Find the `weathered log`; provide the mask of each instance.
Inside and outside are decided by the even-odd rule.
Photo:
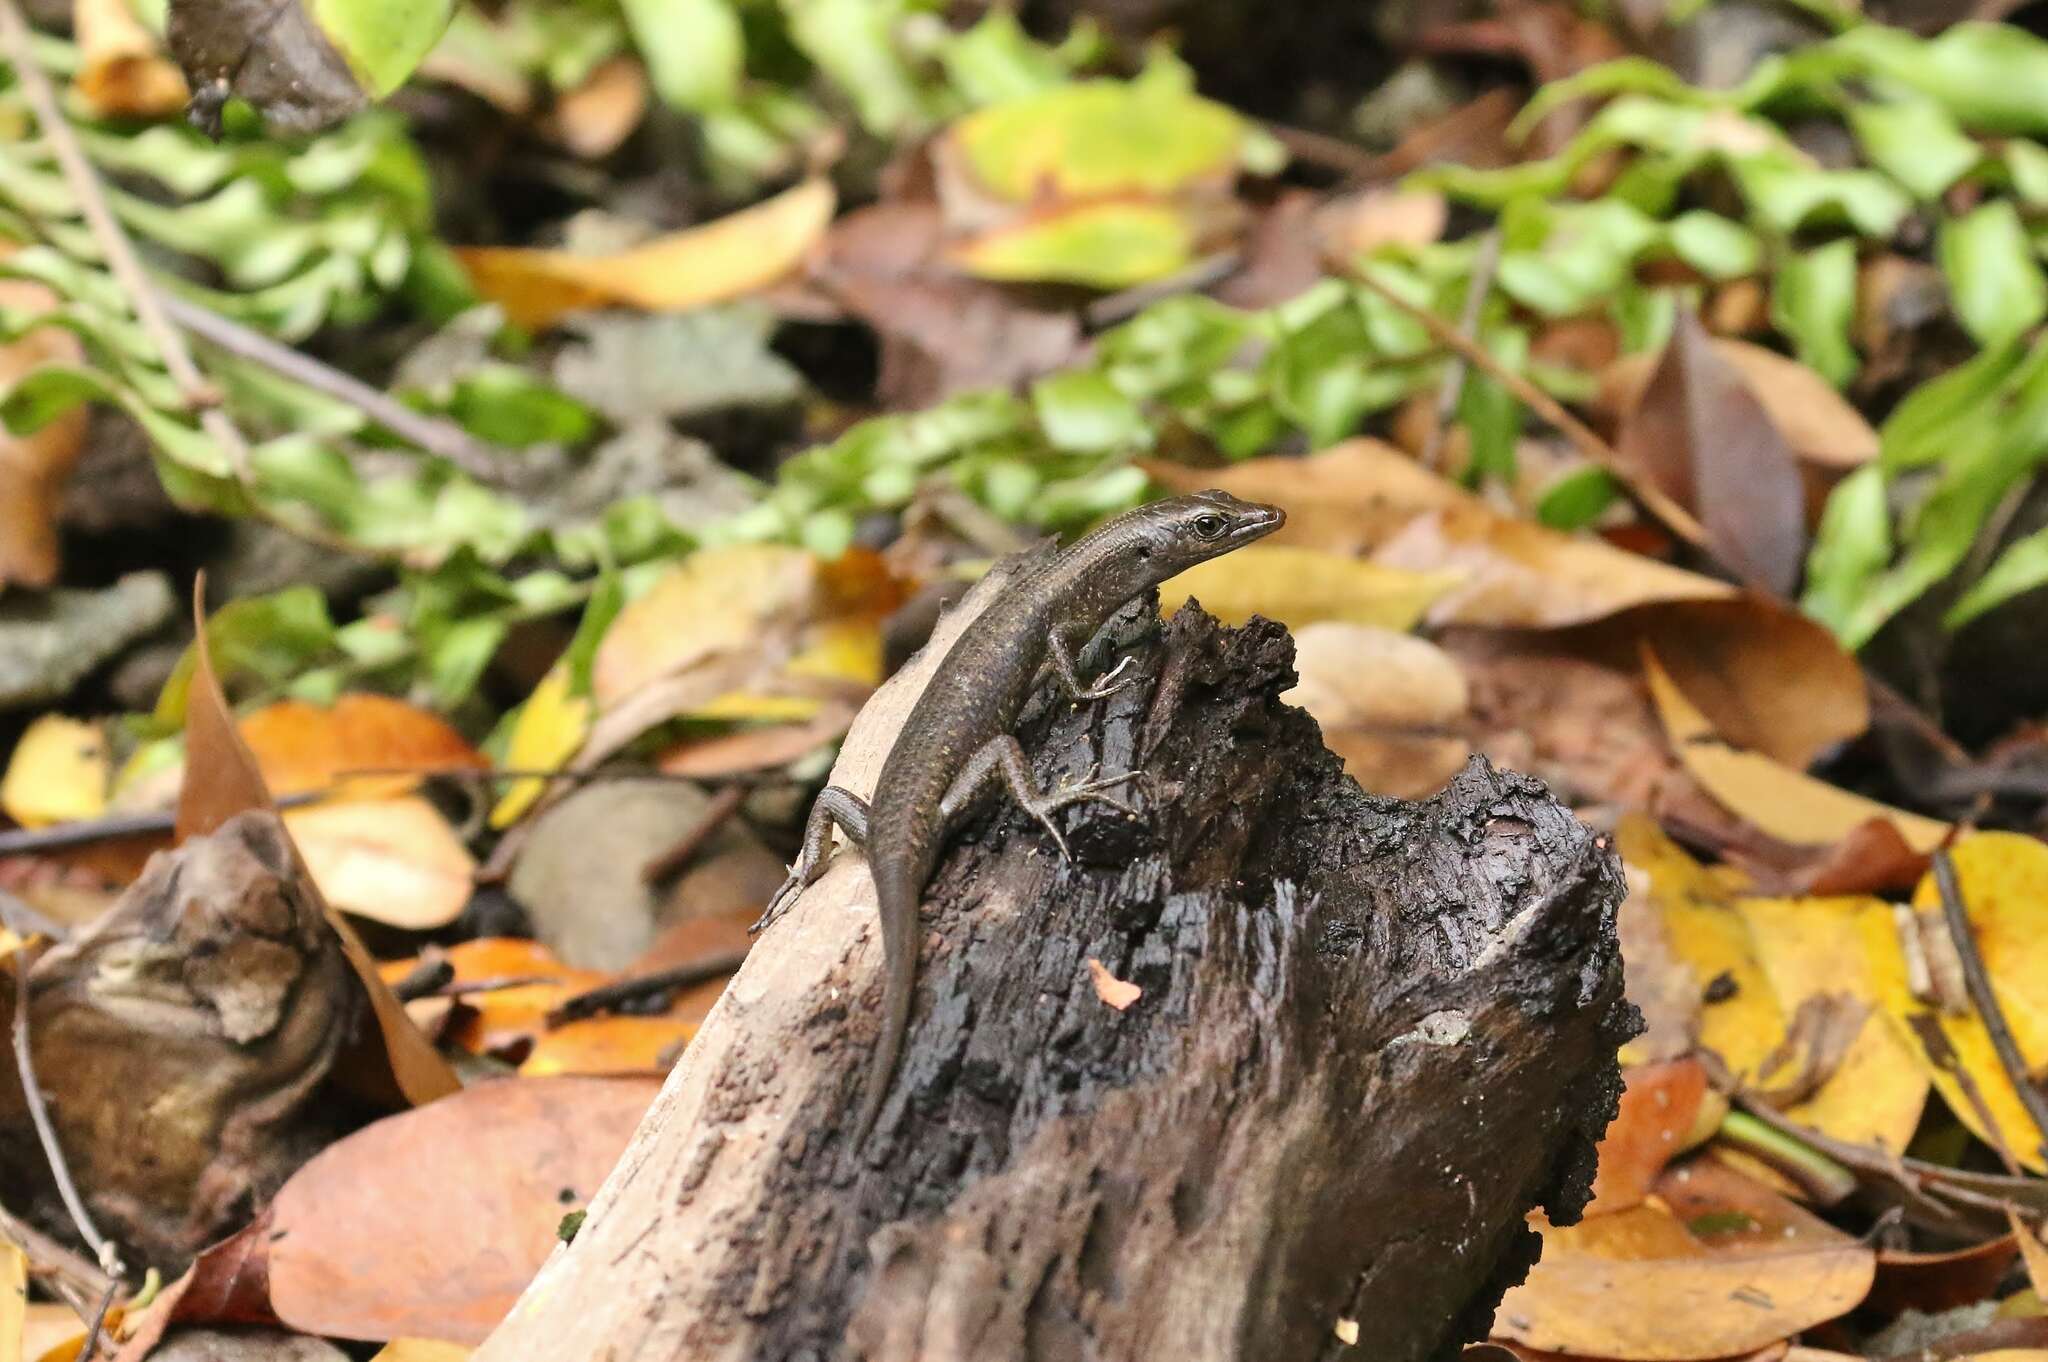
[[[1064,814],[1076,860],[1064,864],[1027,817],[993,805],[959,839],[927,892],[925,941],[911,1038],[873,1137],[848,1147],[876,1025],[880,957],[865,866],[847,853],[758,947],[692,1045],[574,1241],[546,1267],[477,1362],[601,1359],[1312,1358],[1347,1354],[1391,1362],[1454,1356],[1538,1252],[1525,1212],[1576,1217],[1620,1086],[1613,1053],[1636,1022],[1623,997],[1614,916],[1622,885],[1615,856],[1535,782],[1474,763],[1436,798],[1416,805],[1364,795],[1324,748],[1313,720],[1277,699],[1292,681],[1290,639],[1263,620],[1232,632],[1190,607],[1162,626],[1149,602],[1121,614],[1108,633],[1138,660],[1140,683],[1081,707],[1041,697],[1019,729],[1042,782],[1143,764],[1138,820],[1092,806]],[[833,778],[865,794],[911,695],[983,593],[978,587],[926,650],[864,710]]]

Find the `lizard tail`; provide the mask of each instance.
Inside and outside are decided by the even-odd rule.
[[[854,1145],[864,1144],[886,1099],[910,1020],[918,961],[920,893],[912,877],[880,871],[877,875],[878,914],[884,949],[884,984],[883,1017],[872,1060],[865,1093],[855,1127]]]

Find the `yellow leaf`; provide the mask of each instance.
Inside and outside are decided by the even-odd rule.
[[[2048,1062],[2048,846],[2021,834],[1982,831],[1960,838],[1951,851],[1962,899],[1996,996],[2028,1070],[2037,1071]],[[1903,1018],[1932,1012],[2014,1156],[2033,1171],[2048,1171],[2038,1147],[2042,1139],[1998,1059],[1987,1030],[1975,1012],[1950,1016],[1907,994],[1902,981],[1892,1001]],[[1991,1135],[1955,1076],[1936,1069],[1933,1081],[1960,1121],[1988,1144]],[[1940,893],[1931,872],[1916,889],[1915,908],[1939,917]]]
[[[688,709],[684,717],[702,720],[776,722],[800,722],[810,719],[822,710],[825,702],[814,697],[767,694],[734,690]]]
[[[557,664],[539,684],[520,711],[507,744],[505,762],[508,769],[520,771],[552,771],[560,769],[580,749],[589,730],[593,709],[592,700],[572,694],[572,675],[566,667]],[[529,776],[510,783],[491,812],[490,823],[495,829],[510,826],[540,798],[548,783],[540,776]]]
[[[450,923],[469,901],[476,862],[442,815],[423,797],[411,795],[379,800],[331,801],[287,812],[283,817],[317,886],[333,907],[408,930],[430,930]]]
[[[837,203],[830,180],[817,176],[761,203],[718,220],[665,236],[628,250],[602,255],[579,255],[564,251],[526,248],[470,248],[456,251],[479,294],[502,305],[512,322],[531,329],[544,328],[569,311],[605,305],[623,305],[651,311],[681,311],[742,296],[769,285],[793,270],[822,236]]]
[[[1809,1098],[1785,1109],[1790,1120],[1842,1140],[1903,1152],[1923,1113],[1929,1085],[1928,1067],[1918,1044],[1886,1006],[1905,991],[1905,965],[1895,937],[1891,905],[1871,897],[1796,899],[1751,897],[1735,903],[1751,932],[1763,968],[1787,1017],[1808,1000],[1828,994],[1846,994],[1873,1009],[1834,1071]]]
[[[33,722],[14,749],[4,778],[0,778],[0,809],[24,827],[41,827],[63,822],[94,818],[105,811],[111,763],[105,734],[98,725],[50,713]]]
[[[1744,917],[1735,908],[1724,882],[1699,864],[1646,817],[1630,813],[1616,826],[1616,845],[1627,863],[1649,875],[1651,903],[1663,922],[1672,951],[1693,972],[1697,986],[1714,1000],[1704,1001],[1700,1016],[1700,1044],[1716,1053],[1737,1077],[1749,1079],[1784,1038],[1787,1017],[1758,958],[1757,944]]]
[[[1455,571],[1420,572],[1384,567],[1335,553],[1284,546],[1253,545],[1222,558],[1203,563],[1172,578],[1160,587],[1161,612],[1170,614],[1191,597],[1226,624],[1242,624],[1256,613],[1296,629],[1321,621],[1338,620],[1402,631],[1411,629],[1433,602],[1463,578]]]
[[[807,641],[782,667],[784,676],[848,682],[867,687],[878,686],[883,678],[883,641],[879,619],[871,614],[826,620],[812,630]]]
[[[600,643],[593,664],[593,693],[600,711],[607,711],[649,683],[676,675],[720,654],[773,654],[763,646],[777,629],[793,638],[796,627],[806,621],[816,599],[819,560],[803,550],[767,544],[738,544],[705,549],[690,555],[619,613]]]
[[[11,1241],[0,1240],[0,1362],[21,1362],[27,1311],[27,1261],[25,1253]]]
[[[1647,643],[1641,648],[1646,677],[1662,723],[1683,766],[1717,801],[1768,835],[1797,846],[1832,845],[1874,817],[1890,821],[1911,849],[1925,854],[1941,844],[1949,832],[1949,825],[1841,790],[1763,755],[1733,747],[1717,734],[1711,721],[1676,684]]]

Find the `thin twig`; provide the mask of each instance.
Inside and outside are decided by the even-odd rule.
[[[745,961],[747,948],[735,948],[684,964],[614,981],[571,997],[547,1014],[546,1021],[552,1027],[612,1010],[622,1004],[653,995],[695,985],[734,972]]]
[[[118,1280],[109,1283],[94,1312],[82,1347],[75,1362],[92,1362],[102,1337],[108,1312],[113,1303],[119,1284]]]
[[[1199,292],[1223,280],[1238,270],[1243,260],[1235,250],[1224,250],[1207,255],[1166,277],[1109,294],[1090,303],[1083,309],[1083,320],[1091,328],[1103,328],[1128,319],[1158,301],[1184,293]]]
[[[123,1275],[117,1247],[100,1233],[91,1218],[73,1180],[34,1070],[29,1031],[29,978],[23,953],[17,951],[12,958],[15,986],[12,1036],[16,1062],[26,1104],[61,1198],[82,1239],[93,1250],[103,1270],[116,1279]],[[12,0],[0,0],[0,6],[8,6]]]
[[[1480,313],[1491,286],[1502,248],[1503,234],[1497,225],[1485,234],[1474,262],[1458,325],[1459,335],[1475,340]],[[1442,445],[1463,389],[1470,363],[1459,353],[1454,356],[1443,377],[1433,423],[1429,431],[1419,461],[1426,468],[1440,472]]]
[[[2036,1147],[2048,1160],[2048,1100],[2034,1083],[1997,998],[1968,918],[1950,851],[1943,847],[1933,854],[1933,868],[1949,933],[1960,961],[1968,991],[2007,1076],[2042,1140]]]
[[[1423,326],[1436,341],[1491,377],[1569,439],[1587,458],[1603,467],[1628,487],[1637,500],[1673,534],[1701,551],[1711,553],[1705,529],[1695,517],[1664,492],[1626,468],[1614,448],[1549,395],[1521,375],[1512,371],[1473,339],[1468,338],[1430,310],[1413,303],[1373,277],[1370,267],[1358,269],[1353,277]]]
[[[189,411],[195,412],[205,433],[222,447],[239,478],[246,481],[250,473],[250,452],[245,438],[219,407],[220,393],[201,375],[182,336],[159,304],[158,296],[126,233],[108,206],[97,172],[86,157],[50,80],[35,57],[29,28],[15,0],[0,0],[0,41],[91,232],[103,252],[109,270],[126,291],[137,320],[157,349],[164,367]]]
[[[746,796],[745,787],[728,784],[712,796],[699,820],[671,847],[645,864],[640,872],[643,882],[652,885],[668,880],[681,872],[710,839],[740,807]]]
[[[0,830],[0,856],[40,854],[110,841],[146,836],[169,835],[175,830],[175,815],[168,810],[114,815],[36,828]],[[279,797],[273,801],[279,810],[295,808],[326,798],[332,791],[311,791]]]
[[[454,423],[417,410],[349,374],[167,290],[156,289],[156,296],[166,314],[194,335],[228,353],[260,365],[313,390],[352,406],[369,418],[429,454],[442,458],[486,484],[503,480],[511,456],[484,443]]]

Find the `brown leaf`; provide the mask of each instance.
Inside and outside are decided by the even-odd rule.
[[[1948,824],[1890,807],[1829,785],[1760,752],[1735,747],[1718,733],[1713,720],[1678,686],[1648,643],[1643,650],[1645,672],[1663,724],[1682,763],[1717,800],[1776,840],[1796,845],[1833,845],[1874,817],[1891,822],[1907,846],[1924,853],[1947,840]]]
[[[849,704],[828,702],[814,718],[800,723],[744,726],[711,738],[685,738],[661,753],[656,764],[665,774],[700,779],[724,777],[787,766],[843,736],[856,710]]]
[[[1737,370],[1798,458],[1832,468],[1850,469],[1876,458],[1880,444],[1875,429],[1823,377],[1805,365],[1763,347],[1736,340],[1713,339],[1712,352]],[[1624,426],[1633,417],[1656,370],[1658,356],[1633,355],[1615,361],[1602,373],[1600,405]]]
[[[292,1328],[333,1337],[377,1342],[407,1335],[479,1343],[505,1314],[553,1248],[561,1216],[588,1204],[624,1149],[660,1086],[653,1079],[525,1078],[484,1082],[441,1102],[378,1122],[331,1146],[305,1165],[280,1192],[271,1209],[270,1294],[279,1318]]]
[[[1942,1252],[1915,1252],[1882,1248],[1878,1249],[1876,1277],[1866,1307],[1884,1317],[1893,1317],[1909,1309],[1931,1314],[1979,1303],[1993,1297],[2023,1246],[2021,1239],[2027,1232],[2015,1222],[2013,1233],[1996,1236],[1978,1244]]]
[[[1681,308],[1672,338],[1617,443],[1620,457],[1698,515],[1719,558],[1745,580],[1756,582],[1782,598],[1796,590],[1805,552],[1804,488],[1790,446],[1735,367],[1717,355],[1694,314]]]
[[[1156,480],[1177,491],[1214,485],[1241,497],[1281,505],[1290,518],[1269,544],[1313,547],[1365,557],[1377,564],[1423,572],[1458,571],[1463,579],[1432,603],[1424,618],[1433,626],[1469,625],[1497,629],[1557,629],[1608,621],[1598,644],[1633,671],[1636,638],[1648,636],[1672,653],[1671,672],[1723,730],[1798,766],[1867,726],[1868,709],[1860,670],[1828,631],[1785,605],[1614,547],[1506,516],[1382,442],[1354,439],[1307,458],[1258,458],[1223,470],[1200,470],[1159,462],[1146,465]]]
[[[183,1275],[165,1289],[146,1311],[129,1317],[130,1332],[116,1355],[115,1362],[141,1362],[154,1350],[170,1325],[183,1322],[271,1325],[279,1322],[270,1304],[268,1257],[272,1225],[268,1208],[241,1231],[203,1251]]]
[[[1592,1217],[1569,1229],[1544,1228],[1544,1254],[1523,1284],[1506,1293],[1495,1319],[1496,1334],[1536,1347],[1597,1357],[1685,1362],[1752,1352],[1852,1310],[1869,1290],[1875,1268],[1873,1251],[1790,1202],[1727,1169],[1696,1160],[1662,1175],[1651,1201],[1615,1215]]]
[[[1872,818],[1852,829],[1837,842],[1819,847],[1799,847],[1760,837],[1731,845],[1724,854],[1747,871],[1761,893],[1786,896],[1900,895],[1909,892],[1929,868],[1929,855],[1910,846],[1888,818]]]
[[[0,429],[0,587],[13,583],[37,588],[54,583],[59,565],[56,520],[64,485],[81,451],[89,414],[79,407],[52,420],[32,435],[15,436]],[[82,363],[84,349],[76,336],[60,327],[42,327],[0,348],[0,383],[9,384],[44,363]],[[46,311],[55,304],[55,295],[43,285],[17,280],[0,280],[0,304],[35,312]]]
[[[240,735],[210,659],[204,610],[204,574],[194,584],[196,662],[186,713],[186,777],[180,789],[175,832],[180,841],[214,831],[234,815],[251,809],[274,811],[274,805],[252,752]],[[294,846],[293,852],[307,892],[320,902],[324,918],[339,939],[349,963],[365,991],[378,1024],[378,1037],[361,1036],[349,1048],[342,1065],[352,1082],[373,1099],[423,1105],[459,1090],[457,1075],[414,1024],[380,976],[376,962],[346,919],[325,903]]]
[[[1017,386],[1064,366],[1078,354],[1084,341],[1078,317],[1071,308],[1047,308],[1009,287],[964,277],[943,261],[944,238],[939,205],[928,200],[890,200],[855,210],[834,223],[808,282],[818,291],[878,333],[882,351],[876,392],[885,407],[917,410],[968,388]]]

